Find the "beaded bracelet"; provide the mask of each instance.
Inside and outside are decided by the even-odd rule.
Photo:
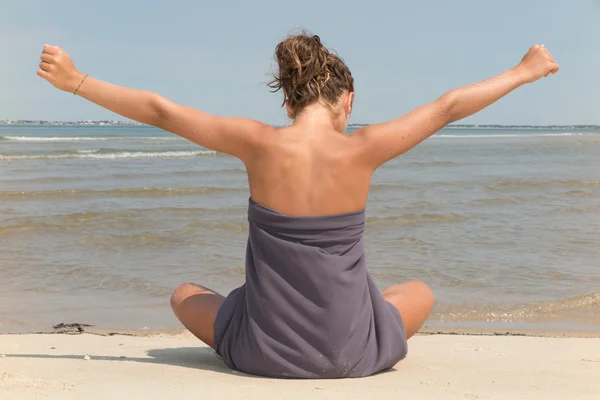
[[[73,94],[76,95],[86,79],[87,79],[88,75],[86,74],[77,88],[74,92]]]

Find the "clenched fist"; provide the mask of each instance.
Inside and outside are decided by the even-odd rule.
[[[76,68],[71,60],[70,56],[60,48],[55,46],[44,45],[44,49],[41,55],[41,61],[37,75],[49,82],[58,89],[73,93],[80,84],[84,76]]]
[[[559,70],[559,66],[555,61],[549,51],[542,45],[533,45],[517,67],[518,70],[522,73],[524,78],[527,83],[531,83],[536,81],[543,77],[547,77],[551,74],[556,74]]]

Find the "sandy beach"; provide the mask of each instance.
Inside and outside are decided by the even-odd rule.
[[[489,332],[456,332],[443,334],[425,333],[411,339],[407,358],[390,371],[365,379],[319,381],[275,380],[249,376],[227,368],[212,351],[189,334],[173,332],[140,335],[124,332],[117,334],[99,331],[79,334],[33,334],[0,336],[0,396],[1,400],[54,399],[148,399],[179,398],[214,399],[247,398],[278,399],[326,399],[399,398],[422,399],[597,399],[600,392],[600,332],[575,336],[563,332],[556,335],[545,333],[538,336],[524,336],[520,333],[507,335]]]

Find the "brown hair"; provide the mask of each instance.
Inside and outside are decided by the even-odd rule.
[[[321,42],[319,36],[303,32],[296,35],[290,36],[278,44],[275,51],[275,57],[278,64],[278,73],[274,75],[273,80],[267,84],[275,92],[283,89],[284,99],[283,105],[287,99],[295,117],[305,107],[321,100],[334,112],[333,107],[337,102],[344,91],[354,92],[354,80],[350,71],[341,58],[329,51]]]

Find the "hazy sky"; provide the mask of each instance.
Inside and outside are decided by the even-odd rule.
[[[159,1],[146,0],[60,1],[0,0],[0,119],[118,119],[115,115],[72,95],[60,92],[35,75],[43,43],[59,45],[71,55],[80,70],[97,78],[128,86],[156,91],[178,102],[218,114],[246,116],[275,124],[287,123],[285,112],[280,108],[281,94],[271,94],[264,84],[273,68],[272,56],[275,45],[294,27],[304,27],[317,34],[347,62],[355,78],[357,95],[352,122],[369,123],[392,119],[423,103],[430,101],[452,88],[489,77],[515,65],[532,44],[543,42],[552,52],[562,68],[558,75],[520,89],[489,109],[463,122],[470,123],[537,124],[600,124],[600,2],[596,0],[517,0],[491,1],[474,0],[302,1],[265,0]]]

